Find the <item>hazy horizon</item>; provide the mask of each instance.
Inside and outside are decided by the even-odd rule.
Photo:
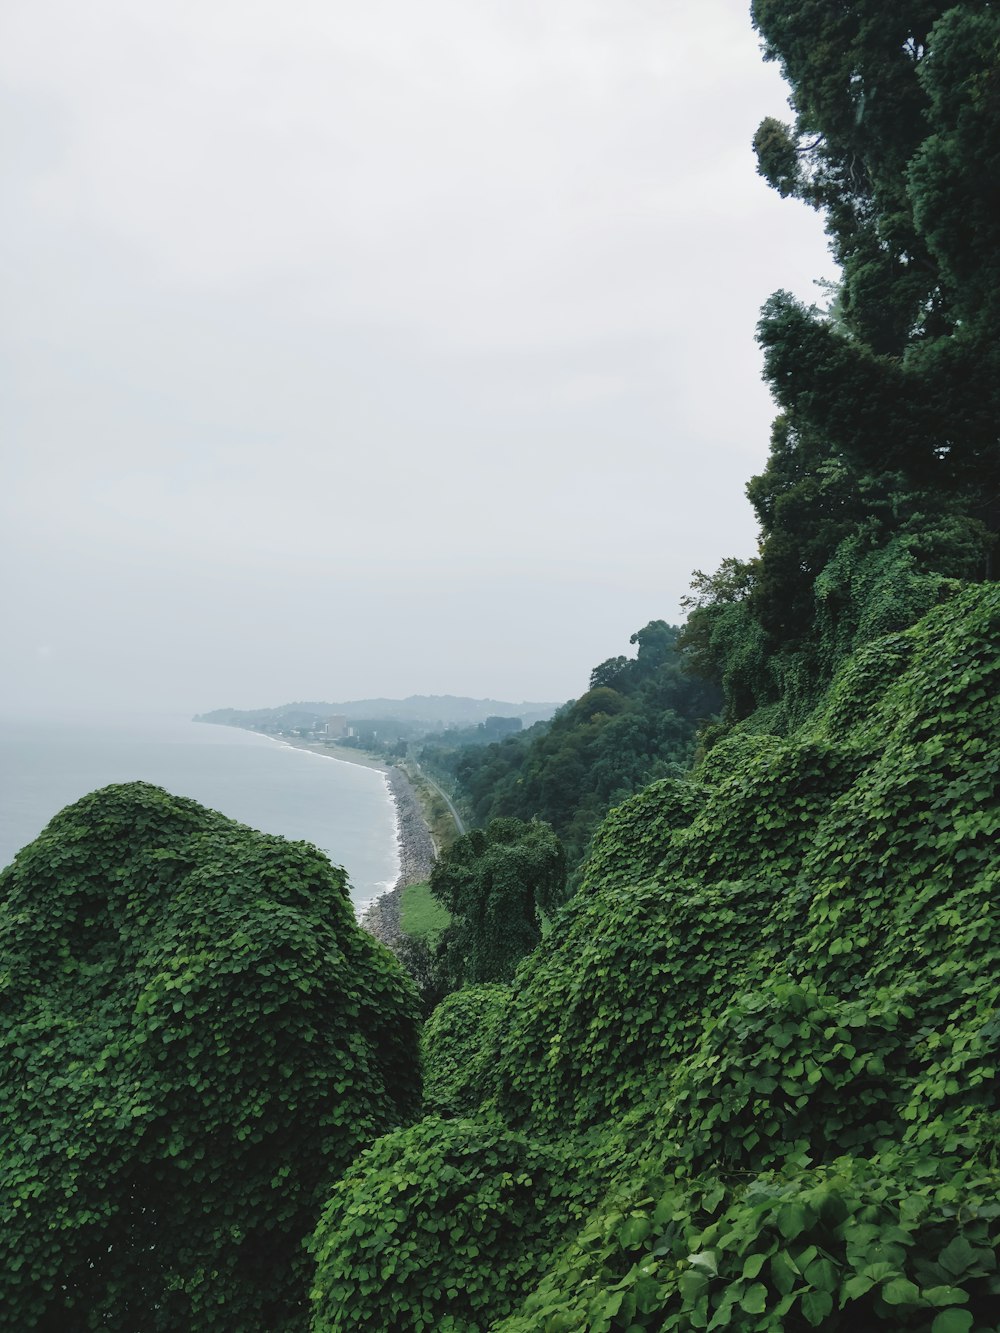
[[[420,694],[541,702],[578,696],[594,664],[629,650],[629,636],[653,618],[678,623],[692,570],[754,553],[755,525],[743,486],[765,462],[772,414],[753,333],[760,306],[777,287],[819,301],[815,280],[834,274],[817,215],[777,197],[757,175],[749,141],[764,115],[788,115],[779,71],[761,61],[745,5],[728,0],[653,5],[644,0],[406,6],[399,2],[234,6],[222,0],[140,10],[121,1],[11,0],[2,22],[0,90],[6,113],[2,358],[6,432],[0,694],[8,711],[159,707],[188,712]]]

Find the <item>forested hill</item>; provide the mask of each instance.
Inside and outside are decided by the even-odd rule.
[[[595,827],[611,805],[626,798],[655,778],[680,775],[691,766],[698,732],[717,713],[723,697],[717,687],[686,672],[678,644],[679,630],[658,619],[632,635],[635,655],[610,658],[592,670],[587,693],[561,708],[551,723],[492,744],[450,749],[439,744],[424,746],[422,760],[454,777],[474,819],[483,824],[496,817],[537,818],[550,823],[564,842],[571,867],[579,864]]]

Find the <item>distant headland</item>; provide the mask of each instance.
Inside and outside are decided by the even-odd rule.
[[[443,733],[455,744],[498,739],[550,720],[560,703],[527,701],[519,703],[445,695],[439,696],[414,695],[403,699],[378,698],[345,702],[298,702],[257,709],[220,708],[195,716],[194,721],[237,727],[282,737],[308,741],[331,742],[391,758],[405,756],[410,743]]]

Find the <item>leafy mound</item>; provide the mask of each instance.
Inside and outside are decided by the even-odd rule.
[[[319,1271],[314,1292],[314,1333],[367,1333],[376,1328],[431,1333],[477,1333],[488,1321],[512,1310],[532,1283],[536,1250],[547,1251],[564,1228],[565,1163],[559,1154],[495,1125],[466,1120],[443,1121],[433,1118],[384,1138],[359,1158],[336,1188],[315,1236]]]
[[[494,1088],[500,1024],[507,1005],[509,987],[498,984],[482,984],[463,988],[444,999],[435,1009],[422,1031],[421,1050],[424,1066],[424,1093],[426,1109],[442,1115],[467,1115],[490,1099]]]
[[[7,1317],[19,1328],[292,1329],[303,1325],[309,1279],[301,1246],[333,1181],[367,1141],[415,1112],[419,1100],[413,991],[388,955],[356,927],[343,873],[312,848],[254,832],[191,802],[138,782],[97,791],[59,814],[0,878],[0,1126],[2,1247]]]

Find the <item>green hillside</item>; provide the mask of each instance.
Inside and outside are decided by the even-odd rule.
[[[732,731],[689,779],[664,779],[612,812],[596,837],[582,886],[508,984],[474,985],[447,998],[427,1024],[422,1048],[429,1118],[414,1119],[417,1060],[406,1034],[415,1001],[388,956],[353,927],[343,889],[320,858],[147,788],[108,788],[66,811],[3,875],[2,1269],[9,1327],[127,1328],[155,1300],[157,1328],[302,1328],[318,1330],[407,1329],[502,1333],[548,1330],[889,1328],[984,1333],[1000,1320],[998,1112],[997,735],[1000,587],[962,590],[908,630],[866,646],[840,672],[820,707],[789,737]],[[312,1278],[295,1241],[317,1221]]]
[[[996,840],[1000,826],[995,749],[1000,651],[1000,588],[971,588],[909,630],[870,647],[842,670],[820,709],[790,738],[731,735],[690,781],[661,781],[611,814],[597,837],[582,889],[508,987],[478,987],[451,997],[447,1023],[431,1020],[425,1038],[426,1082],[469,1119],[425,1121],[361,1156],[336,1192],[319,1228],[316,1330],[385,1326],[465,1331],[695,1329],[994,1329],[1000,1319],[997,1056],[1000,1045]],[[385,1198],[398,1225],[386,1230]]]
[[[592,670],[587,693],[560,709],[553,720],[495,743],[450,749],[428,744],[422,751],[422,761],[453,779],[472,817],[483,825],[495,818],[540,819],[550,824],[564,843],[570,868],[578,867],[594,831],[609,808],[660,777],[681,775],[691,766],[700,728],[718,714],[723,697],[716,681],[701,679],[686,669],[686,656],[679,646],[680,630],[658,619],[631,636],[635,657],[613,656]]]

